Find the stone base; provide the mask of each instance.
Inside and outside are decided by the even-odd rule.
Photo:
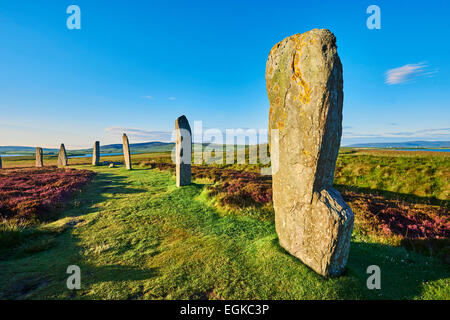
[[[290,253],[298,258],[316,272],[326,277],[333,276],[339,276],[344,272],[349,253],[351,236],[353,228],[354,216],[350,207],[346,204],[337,190],[330,188],[327,190],[323,190],[319,193],[314,193],[313,199],[310,204],[295,203],[291,208],[278,208],[275,219],[277,232],[279,236],[280,245]]]
[[[179,167],[177,164],[176,171],[177,169],[176,178],[176,186],[179,187],[189,185],[191,184],[191,165],[189,164],[179,164]]]

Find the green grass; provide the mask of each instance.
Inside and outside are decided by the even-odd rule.
[[[32,227],[10,226],[6,222],[0,225],[1,237],[14,240],[0,251],[0,299],[200,299],[204,298],[217,299],[450,299],[450,269],[437,259],[376,242],[355,230],[346,274],[340,278],[324,279],[279,247],[273,221],[261,220],[244,212],[226,215],[216,209],[204,195],[205,185],[196,184],[176,189],[174,176],[169,172],[145,169],[127,171],[121,168],[78,166],[98,171],[94,181],[72,202],[57,221]],[[73,263],[81,268],[82,289],[73,291],[66,288],[66,268]],[[373,264],[380,266],[382,274],[382,290],[368,290],[365,284],[367,277],[366,268]]]
[[[414,156],[402,155],[404,156],[373,154],[344,154],[339,155],[336,167],[335,180],[335,184],[377,191],[393,192],[401,195],[417,197],[425,197],[438,203],[442,200],[447,201],[450,197],[450,157],[446,155],[438,156],[433,155],[423,156]]]

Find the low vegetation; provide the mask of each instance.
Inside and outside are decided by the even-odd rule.
[[[257,174],[258,165],[208,166],[193,166],[194,184],[177,189],[169,153],[133,156],[135,171],[126,171],[123,167],[115,168],[76,165],[75,169],[96,171],[92,181],[63,208],[55,221],[24,225],[5,220],[0,225],[1,243],[7,239],[16,239],[0,249],[0,273],[4,275],[0,281],[0,298],[151,299],[450,299],[449,245],[448,190],[449,157],[444,155],[424,155],[372,154],[368,151],[345,150],[339,157],[336,173],[336,186],[353,209],[356,219],[347,271],[342,278],[324,279],[284,251],[278,244],[273,219],[270,177]],[[82,290],[70,291],[65,286],[67,265],[79,265],[82,271]],[[373,264],[380,266],[382,273],[382,289],[373,291],[366,288],[367,267]],[[434,187],[417,191],[401,185],[415,179],[410,175],[419,175],[420,183]],[[392,163],[391,181],[376,171],[383,169],[385,163]],[[121,161],[120,157],[107,157],[107,161]],[[430,167],[435,174],[426,175]],[[367,182],[358,175],[367,176]]]
[[[9,169],[0,171],[0,219],[33,220],[49,220],[51,214],[59,213],[58,211],[66,200],[90,181],[94,174],[92,171],[85,170],[65,169],[59,169],[55,167],[48,167],[45,168]]]

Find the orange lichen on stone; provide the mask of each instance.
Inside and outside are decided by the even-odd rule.
[[[280,105],[281,99],[279,96],[277,96],[274,101],[274,106],[276,107]]]
[[[306,156],[307,156],[311,155],[311,152],[307,150],[303,149],[302,148],[302,153]]]
[[[278,83],[277,85],[276,83],[273,87],[273,91],[274,93],[278,93],[279,89]]]
[[[290,38],[295,42],[295,47],[294,58],[292,64],[292,68],[294,72],[292,76],[292,80],[296,82],[304,91],[299,93],[298,99],[301,103],[306,104],[310,102],[311,98],[311,91],[312,91],[307,83],[304,79],[300,67],[300,58],[302,47],[305,45],[303,44],[304,36],[302,35],[295,35]],[[298,100],[295,98],[294,96],[294,100]]]

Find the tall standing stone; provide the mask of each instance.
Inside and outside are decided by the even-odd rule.
[[[0,169],[2,169],[2,159],[0,155]]]
[[[36,158],[35,166],[41,168],[39,167],[43,167],[43,152],[42,148],[38,147],[36,149],[36,155],[35,160]]]
[[[342,131],[343,85],[342,67],[337,51],[335,36],[327,29],[315,29],[303,34],[297,34],[287,38],[275,45],[270,52],[266,67],[266,85],[270,103],[269,120],[269,133],[274,134],[273,130],[278,129],[278,148],[271,144],[271,155],[278,153],[278,170],[273,173],[273,197],[276,228],[281,246],[298,258],[318,273],[325,276],[338,276],[344,271],[348,258],[354,218],[352,211],[332,185]]]
[[[61,144],[58,156],[58,163],[57,161],[58,166],[67,166],[68,164],[68,160],[66,150],[64,144]]]
[[[128,170],[132,170],[131,157],[129,143],[129,141],[127,136],[124,132],[123,137],[123,151],[126,168]]]
[[[100,161],[100,143],[101,142],[97,141],[94,143],[93,152],[92,161],[92,165],[97,166],[99,165]]]
[[[184,115],[176,119],[175,124],[176,157],[176,183],[177,187],[191,184],[191,164],[192,144],[191,129],[187,119]]]

